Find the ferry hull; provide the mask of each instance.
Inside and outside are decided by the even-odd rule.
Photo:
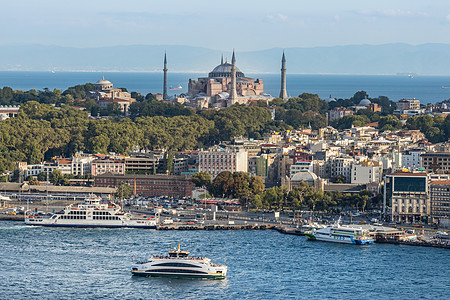
[[[305,237],[306,236],[308,240],[315,241],[319,241],[330,242],[347,244],[364,245],[371,244],[375,241],[374,240],[369,238],[365,239],[356,239],[351,236],[346,237],[338,236],[318,236],[312,233],[305,233]]]
[[[170,274],[164,273],[150,272],[132,271],[133,276],[150,277],[161,277],[182,278],[195,278],[214,279],[218,279],[216,280],[224,279],[227,277],[221,274],[202,274],[198,275],[194,274]]]
[[[31,226],[55,227],[65,227],[86,228],[138,228],[151,229],[155,229],[158,227],[155,225],[108,225],[80,224],[47,224],[43,223],[39,224],[34,224],[26,223],[26,225]]]

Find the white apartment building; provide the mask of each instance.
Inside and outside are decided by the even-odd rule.
[[[342,156],[338,157],[332,158],[329,160],[330,172],[330,177],[333,178],[337,176],[338,175],[342,175],[346,178],[346,182],[350,182],[351,181],[350,174],[351,176],[352,165],[354,158],[347,156]]]
[[[92,172],[92,162],[95,158],[91,156],[84,156],[76,155],[72,158],[71,165],[71,173],[74,175],[82,175],[82,176],[93,173]]]
[[[199,172],[206,172],[211,174],[212,178],[214,178],[220,173],[224,171],[229,171],[233,173],[239,171],[248,172],[248,155],[247,151],[241,148],[231,148],[225,149],[217,147],[213,147],[208,151],[199,151]]]
[[[402,163],[402,167],[403,169],[407,169],[411,171],[417,169],[421,167],[421,155],[426,152],[419,150],[408,150],[403,153],[401,157]]]
[[[25,173],[24,171],[25,178],[29,176],[37,176],[41,173],[44,172],[44,165],[42,164],[36,164],[32,165],[27,165],[26,168]]]
[[[290,175],[291,177],[297,173],[301,172],[306,171],[314,172],[314,166],[312,161],[297,161],[296,163],[291,165],[290,168]]]
[[[350,183],[355,184],[379,183],[382,177],[382,163],[375,161],[363,161],[361,162],[352,164],[351,179]]]

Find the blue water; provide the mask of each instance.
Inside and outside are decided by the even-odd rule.
[[[305,237],[284,235],[274,231],[164,231],[129,229],[84,229],[27,227],[18,222],[2,221],[0,225],[0,267],[0,299],[222,299],[284,299],[288,298],[307,299],[447,299],[450,286],[449,273],[450,251],[443,249],[377,244],[367,246],[358,246],[306,241]],[[144,258],[152,254],[164,254],[167,250],[175,247],[179,241],[184,249],[190,250],[192,255],[210,257],[214,262],[227,264],[229,271],[227,279],[218,281],[204,280],[131,277],[129,270],[132,256]]]
[[[421,103],[436,103],[450,98],[450,89],[442,89],[441,86],[450,86],[450,76],[416,76],[412,78],[405,76],[391,76],[387,75],[367,76],[339,75],[297,75],[287,74],[287,93],[294,97],[304,92],[317,94],[323,99],[327,99],[331,93],[334,98],[350,98],[356,92],[362,90],[367,91],[370,97],[386,96],[395,101],[404,98],[415,98],[421,100]],[[106,72],[102,73],[78,72],[24,72],[2,71],[0,75],[0,87],[7,86],[20,90],[27,90],[32,89],[43,90],[44,88],[64,90],[71,86],[89,82],[94,83],[103,76],[110,81],[117,87],[124,87],[131,91],[135,91],[143,94],[152,93],[160,93],[162,89],[162,73]],[[169,91],[169,94],[187,93],[187,85],[189,78],[195,78],[208,76],[205,74],[168,73],[168,85],[174,87],[182,84],[183,90]],[[247,74],[247,76],[263,79],[266,92],[274,96],[279,96],[280,80],[280,74]]]

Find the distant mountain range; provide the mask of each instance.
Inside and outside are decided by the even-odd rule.
[[[220,63],[221,51],[198,47],[169,45],[139,45],[87,48],[32,45],[0,46],[0,70],[29,71],[137,71],[154,72],[162,70],[163,54],[167,52],[169,72],[184,72],[207,73]],[[415,46],[401,43],[378,45],[356,45],[325,47],[301,48],[285,48],[288,73],[309,74],[407,74],[411,73],[423,75],[450,75],[450,44],[424,44]],[[280,69],[280,62],[283,49],[275,48],[265,50],[240,52],[236,46],[237,65],[243,73],[278,73]],[[231,60],[231,49],[223,56]]]

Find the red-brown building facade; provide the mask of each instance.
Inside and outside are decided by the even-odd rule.
[[[191,197],[194,186],[190,176],[155,175],[124,174],[126,175],[106,173],[95,177],[94,181],[95,187],[117,187],[122,181],[129,184],[132,188],[133,194],[150,197],[155,196],[184,197]]]

